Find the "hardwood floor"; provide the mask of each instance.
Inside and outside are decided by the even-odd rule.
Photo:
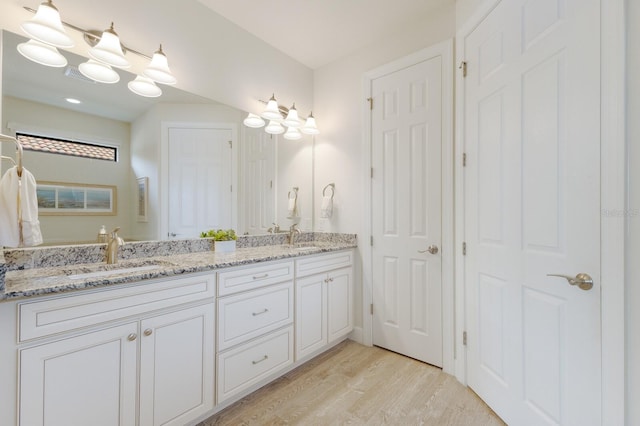
[[[367,347],[348,340],[246,397],[203,422],[198,426],[227,425],[344,425],[456,425],[491,426],[504,424],[479,397],[451,376],[434,367],[383,349]]]

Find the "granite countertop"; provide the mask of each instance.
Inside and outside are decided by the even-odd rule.
[[[168,277],[184,274],[217,270],[223,268],[334,251],[357,247],[357,243],[345,241],[323,242],[314,241],[301,246],[271,245],[257,247],[239,248],[235,252],[226,253],[210,251],[172,255],[154,256],[123,260],[113,266],[102,263],[91,263],[6,271],[5,288],[0,294],[0,301],[10,300],[33,296],[66,292],[76,290],[127,283],[150,279]]]

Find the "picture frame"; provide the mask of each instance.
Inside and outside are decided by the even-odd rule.
[[[37,183],[36,189],[38,208],[38,214],[44,216],[80,215],[109,216],[117,214],[117,187],[113,185],[106,185],[59,182],[42,181]]]
[[[141,177],[137,179],[137,222],[148,222],[148,177]]]

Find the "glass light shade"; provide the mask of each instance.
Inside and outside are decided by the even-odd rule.
[[[166,56],[162,50],[161,44],[159,50],[155,52],[150,63],[143,72],[143,75],[159,83],[170,85],[176,84],[177,80],[171,73]]]
[[[78,67],[79,70],[84,76],[97,82],[109,84],[117,83],[120,79],[119,74],[110,67],[110,66],[94,60],[90,58],[87,62],[81,63]]]
[[[297,140],[301,139],[302,135],[300,131],[297,128],[293,127],[289,127],[284,135],[284,138],[290,140]]]
[[[39,64],[52,67],[63,67],[67,65],[67,59],[53,46],[45,44],[35,40],[30,40],[25,43],[21,43],[16,47],[19,53],[28,59]]]
[[[283,124],[289,127],[297,128],[302,126],[302,122],[299,119],[297,111],[295,107],[295,102],[289,110],[287,116],[283,122]]]
[[[315,119],[312,113],[311,113],[307,119],[304,126],[300,129],[301,132],[308,135],[317,135],[320,133],[318,128],[317,127]]]
[[[50,0],[40,4],[36,13],[32,19],[21,24],[22,30],[32,38],[41,42],[49,44],[56,47],[65,48],[73,47],[74,43],[64,30],[58,10]]]
[[[113,29],[113,23],[111,27],[103,32],[100,40],[97,45],[91,48],[88,52],[89,56],[93,59],[118,68],[129,68],[130,64],[124,55],[118,35]]]
[[[243,124],[248,127],[253,128],[259,128],[264,126],[265,122],[262,118],[255,114],[251,113],[249,113],[247,117],[244,119]]]
[[[146,77],[138,75],[134,80],[128,83],[128,87],[132,92],[141,96],[148,97],[158,97],[162,95],[162,90],[150,79]]]
[[[278,122],[274,120],[271,120],[267,126],[265,127],[265,131],[270,134],[280,134],[284,133],[285,130],[283,126]]]
[[[266,107],[262,113],[262,117],[271,120],[281,120],[282,116],[278,108],[278,104],[273,94],[271,98],[268,102]]]

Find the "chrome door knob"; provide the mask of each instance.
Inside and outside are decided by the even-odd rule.
[[[566,279],[570,285],[577,285],[581,289],[586,291],[590,290],[593,286],[593,280],[588,274],[584,273],[580,273],[573,277],[568,275],[560,274],[547,274],[547,276],[561,277]]]
[[[424,253],[428,252],[431,254],[437,254],[439,251],[439,249],[437,245],[431,245],[425,250],[421,250],[417,251],[420,253]]]

